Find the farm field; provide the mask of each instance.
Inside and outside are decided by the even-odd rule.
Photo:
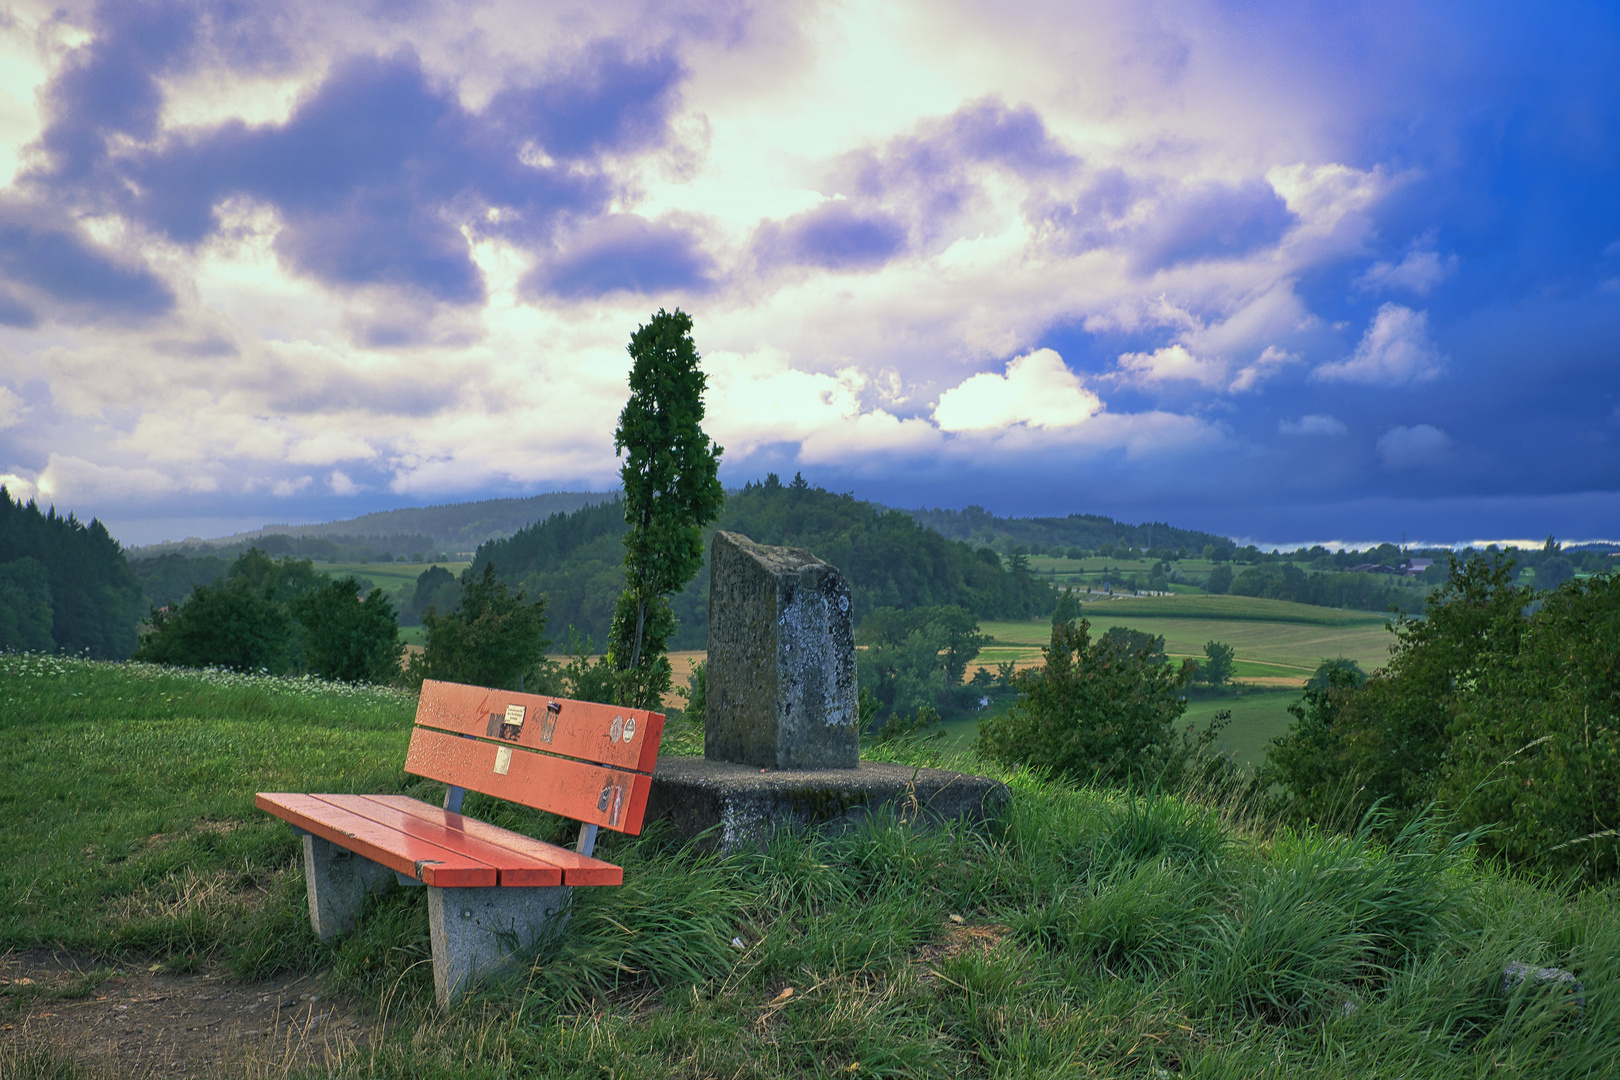
[[[1277,680],[1299,686],[1323,659],[1344,656],[1355,660],[1370,672],[1385,663],[1393,636],[1385,630],[1385,616],[1245,597],[1198,596],[1133,598],[1083,603],[1083,614],[1096,634],[1116,625],[1164,636],[1167,656],[1201,658],[1205,643],[1214,639],[1234,646],[1239,678]],[[983,622],[980,629],[995,638],[997,643],[984,649],[975,663],[990,666],[1011,660],[1020,668],[1041,663],[1040,648],[1050,641],[1050,623],[1046,619],[1017,622]]]

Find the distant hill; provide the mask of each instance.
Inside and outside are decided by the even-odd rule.
[[[487,541],[509,536],[537,521],[616,498],[614,492],[555,492],[520,498],[504,498],[375,512],[342,521],[298,526],[279,524],[220,538],[158,544],[126,549],[131,559],[142,559],[164,554],[214,553],[216,549],[241,550],[267,537],[286,537],[304,541],[333,540],[330,546],[339,551],[362,543],[376,552],[400,556],[430,548],[445,552],[471,552]],[[310,543],[267,545],[286,549],[285,553],[309,557],[321,557]]]
[[[1019,546],[1032,553],[1046,553],[1056,548],[1078,547],[1094,551],[1105,544],[1120,547],[1177,549],[1196,554],[1207,545],[1219,548],[1234,546],[1230,538],[1216,534],[1173,527],[1165,523],[1124,524],[1107,517],[1090,514],[1072,514],[1065,517],[999,517],[976,505],[961,510],[915,509],[906,511],[915,521],[949,538],[1007,553]]]

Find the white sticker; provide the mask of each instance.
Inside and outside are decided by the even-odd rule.
[[[616,716],[612,722],[610,728],[610,740],[617,743],[623,734],[625,729],[625,722],[623,717]]]
[[[636,720],[632,717],[626,719],[623,730],[623,740],[627,743],[632,740],[635,734],[637,726]]]
[[[494,774],[504,775],[508,774],[512,758],[512,748],[508,746],[499,746],[495,755]]]
[[[526,707],[521,704],[509,704],[505,711],[504,724],[515,727],[521,727],[525,719]]]

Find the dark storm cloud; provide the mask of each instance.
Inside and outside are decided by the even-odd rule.
[[[573,299],[596,297],[615,291],[651,293],[674,289],[706,293],[713,285],[714,261],[701,249],[699,236],[687,229],[666,223],[652,222],[633,214],[620,214],[600,219],[573,239],[561,256],[536,270],[524,283],[525,291]]]
[[[61,219],[48,208],[19,201],[0,202],[0,278],[12,285],[8,295],[0,294],[0,321],[12,325],[33,325],[37,320],[36,307],[43,305],[68,321],[86,321],[101,317],[136,318],[164,313],[173,307],[174,296],[165,282],[145,268],[116,258],[87,239],[68,221]]]
[[[843,201],[834,201],[794,216],[780,223],[767,223],[757,231],[754,243],[755,256],[766,265],[786,264],[812,266],[833,270],[870,270],[881,266],[903,250],[908,239],[905,224],[880,211],[861,211]]]
[[[613,43],[592,44],[567,71],[533,85],[503,89],[481,113],[463,108],[452,87],[434,84],[413,52],[350,58],[338,63],[285,124],[251,127],[237,120],[182,138],[158,136],[162,99],[156,77],[181,62],[197,38],[194,17],[173,6],[113,7],[98,11],[96,39],[74,53],[47,93],[49,123],[40,143],[48,164],[25,178],[35,191],[79,209],[117,209],[182,244],[197,245],[219,230],[219,203],[235,196],[270,204],[280,213],[277,251],[289,265],[329,285],[401,287],[443,302],[476,303],[484,297],[483,279],[469,254],[464,228],[530,243],[549,241],[561,214],[587,218],[602,209],[616,189],[594,159],[660,144],[684,71],[666,54],[635,58]],[[660,280],[670,279],[675,261],[666,242]]]

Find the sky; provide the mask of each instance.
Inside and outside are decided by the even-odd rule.
[[[615,485],[614,424],[627,396],[628,337],[659,309],[688,311],[708,378],[706,430],[723,447],[722,480],[737,486],[773,471],[896,506],[981,507],[1012,516],[1093,513],[1220,532],[1264,544],[1620,537],[1620,6],[1610,3],[1023,2],[409,2],[23,3],[0,8],[0,480],[11,493],[105,522],[128,545],[349,517],[376,509]]]

